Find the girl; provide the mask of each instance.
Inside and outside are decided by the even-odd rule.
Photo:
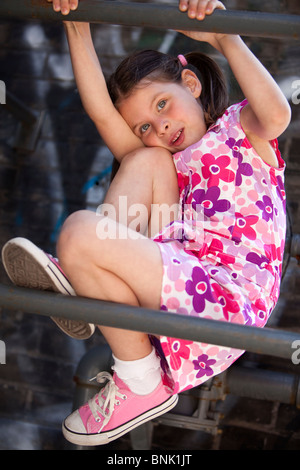
[[[122,62],[111,78],[107,87],[93,47],[88,24],[66,22],[66,28],[74,70],[83,105],[120,165],[103,205],[96,214],[86,211],[75,212],[65,222],[56,248],[60,263],[77,295],[177,313],[249,325],[264,326],[278,298],[285,231],[285,197],[283,183],[284,163],[279,153],[276,139],[286,128],[290,119],[289,106],[273,79],[237,36],[209,33],[187,33],[192,39],[208,42],[226,57],[246,98],[243,102],[229,107],[223,76],[216,64],[201,54],[193,53],[175,58],[152,51],[137,53]],[[93,399],[70,415],[62,424],[65,438],[78,445],[96,445],[108,443],[144,422],[170,410],[177,403],[177,393],[198,385],[229,367],[244,351],[166,337],[154,338],[143,333],[99,326],[114,354],[114,377],[104,372],[97,375],[99,381],[108,378],[109,382]],[[3,251],[3,259],[19,259],[9,255],[17,250],[41,268],[43,255],[45,260],[43,272],[52,283],[49,266],[56,271],[63,285],[69,287],[58,265],[28,242],[17,240],[9,242]],[[192,18],[202,19],[217,8],[224,9],[223,3],[215,0],[180,0],[179,7]],[[65,14],[77,7],[77,0],[53,0],[53,8]],[[13,280],[14,261],[5,264]],[[124,214],[121,202],[125,196],[127,209]],[[138,203],[139,215],[135,212]]]

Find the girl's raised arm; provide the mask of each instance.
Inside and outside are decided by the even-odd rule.
[[[104,141],[116,159],[120,161],[125,155],[138,148],[143,146],[141,140],[135,135],[112,103],[107,88],[106,83],[93,43],[90,31],[90,25],[87,23],[78,23],[66,21],[65,28],[69,46],[73,69],[77,85],[83,105],[87,113],[94,123]],[[53,0],[53,7],[56,11],[60,11],[64,14],[68,14],[71,9],[76,9],[78,4],[77,0],[72,0],[75,4],[71,4],[71,0]]]
[[[218,41],[219,47],[221,51],[227,59],[232,70],[249,104],[243,111],[242,118],[242,124],[246,134],[252,134],[264,140],[268,141],[279,137],[287,127],[290,121],[291,114],[290,107],[285,97],[276,82],[256,57],[252,53],[239,36],[222,36]]]
[[[277,162],[274,157],[274,153],[270,151],[269,141],[275,139],[281,135],[290,123],[291,111],[287,100],[270,74],[248,48],[239,36],[234,35],[194,32],[184,33],[195,40],[208,42],[225,56],[242,91],[249,104],[243,108],[241,115],[241,123],[246,134],[253,146],[267,163],[276,166]],[[179,7],[182,11],[187,11],[189,16],[203,19],[206,14],[211,14],[216,8],[225,9],[224,5],[216,0],[180,0]]]

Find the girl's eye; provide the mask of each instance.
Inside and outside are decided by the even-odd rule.
[[[149,128],[150,126],[149,124],[145,124],[141,126],[141,133],[145,133]]]
[[[163,109],[166,104],[166,100],[161,100],[158,104],[158,110],[159,110]]]

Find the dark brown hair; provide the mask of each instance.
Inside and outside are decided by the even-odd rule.
[[[185,55],[188,64],[183,67],[179,59],[163,53],[151,50],[143,50],[135,53],[124,59],[110,78],[108,82],[108,90],[113,103],[117,106],[119,101],[129,96],[133,89],[138,86],[141,80],[147,78],[151,81],[168,81],[180,83],[183,68],[188,68],[196,74],[202,85],[202,90],[200,98],[204,113],[206,123],[208,127],[216,121],[225,111],[228,106],[228,94],[224,75],[216,62],[204,54],[197,52],[192,52]]]

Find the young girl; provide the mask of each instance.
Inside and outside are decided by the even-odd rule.
[[[228,99],[222,73],[214,62],[202,54],[192,53],[185,56],[172,57],[152,51],[137,53],[122,62],[109,81],[109,94],[94,50],[88,24],[65,22],[74,70],[83,105],[120,165],[102,207],[98,212],[80,211],[71,215],[63,226],[57,247],[59,261],[71,285],[53,259],[26,240],[12,240],[3,248],[3,259],[11,279],[21,285],[36,267],[53,289],[97,299],[246,325],[264,326],[278,298],[285,233],[285,196],[283,183],[284,163],[279,153],[276,139],[286,128],[290,119],[289,106],[273,79],[237,36],[209,33],[186,33],[194,39],[208,42],[226,57],[246,98],[243,102],[228,107]],[[108,384],[92,399],[63,422],[65,438],[78,445],[97,445],[109,442],[148,420],[168,411],[176,405],[178,393],[201,384],[211,377],[227,369],[244,351],[167,337],[155,337],[142,333],[99,326],[114,354],[114,376],[98,373],[97,380],[109,379]],[[224,9],[223,4],[215,0],[196,1],[180,0],[179,8],[193,18],[202,19],[217,8]],[[77,0],[53,0],[54,9],[65,14],[77,7]],[[23,281],[16,275],[18,261],[23,258]],[[168,224],[161,219],[162,209],[166,210]],[[125,197],[127,210],[124,214],[120,201]],[[56,274],[62,287],[53,283]],[[136,214],[136,206],[145,208]]]

